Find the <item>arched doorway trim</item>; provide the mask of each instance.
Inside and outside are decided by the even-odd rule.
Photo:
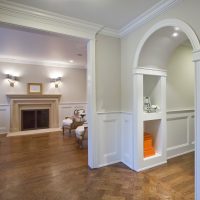
[[[137,48],[135,56],[133,65],[133,69],[137,68],[138,66],[138,62],[141,51],[145,43],[151,35],[157,31],[158,30],[165,27],[172,26],[176,26],[180,28],[187,36],[191,43],[194,52],[199,50],[200,48],[200,44],[198,39],[196,35],[190,26],[184,22],[178,19],[166,19],[159,22],[153,26],[152,26],[150,30],[146,32],[142,39],[140,41]]]

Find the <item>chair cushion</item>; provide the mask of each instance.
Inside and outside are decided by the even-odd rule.
[[[77,137],[79,138],[83,136],[85,132],[84,126],[78,126],[75,131]]]
[[[72,124],[73,122],[73,120],[69,118],[63,120],[63,125],[68,125],[68,126]]]

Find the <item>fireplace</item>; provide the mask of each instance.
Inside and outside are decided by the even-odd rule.
[[[32,110],[21,110],[21,129],[22,131],[27,130],[41,129],[45,128],[49,128],[49,109],[34,109]]]
[[[38,120],[47,123],[48,120],[48,127],[51,128],[58,128],[59,126],[59,107],[58,107],[61,95],[51,94],[35,95],[15,94],[8,94],[7,97],[9,98],[10,102],[10,132],[16,132],[20,131],[25,130],[35,129],[35,125],[33,128],[33,124],[36,124],[35,120],[31,121],[31,123],[26,126],[25,125],[22,129],[22,124],[21,119],[22,121],[22,111],[44,110],[48,110],[49,111],[48,115],[50,116],[48,118],[46,115],[47,120],[42,121],[43,120]],[[39,124],[39,128],[42,128],[47,126],[47,124],[43,124],[37,123],[38,126]],[[46,114],[42,114],[42,119],[46,118],[43,116]],[[35,112],[31,112],[33,116]],[[27,115],[31,113],[26,113]],[[26,119],[26,117],[23,117],[24,118]]]

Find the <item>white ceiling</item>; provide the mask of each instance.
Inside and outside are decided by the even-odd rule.
[[[51,33],[16,27],[0,26],[0,60],[3,61],[13,61],[19,63],[41,64],[44,65],[60,66],[78,68],[86,68],[87,58],[87,40],[74,37],[70,36],[59,35]],[[72,63],[69,61],[71,60],[75,61]]]
[[[59,14],[84,20],[102,25],[108,28],[120,30],[125,26],[144,12],[149,9],[157,3],[162,1],[160,0],[8,0],[16,3],[20,3],[25,5],[34,7],[49,11],[55,12]]]

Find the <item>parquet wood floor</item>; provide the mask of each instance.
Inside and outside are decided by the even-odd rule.
[[[185,200],[194,199],[194,157],[193,153],[178,157],[178,158],[169,160],[168,164],[140,173],[134,172],[121,163],[99,169],[92,170],[87,167],[87,149],[80,149],[77,145],[74,137],[65,136],[63,139],[62,134],[56,133],[47,134],[31,136],[15,137],[12,138],[0,137],[0,200]]]

